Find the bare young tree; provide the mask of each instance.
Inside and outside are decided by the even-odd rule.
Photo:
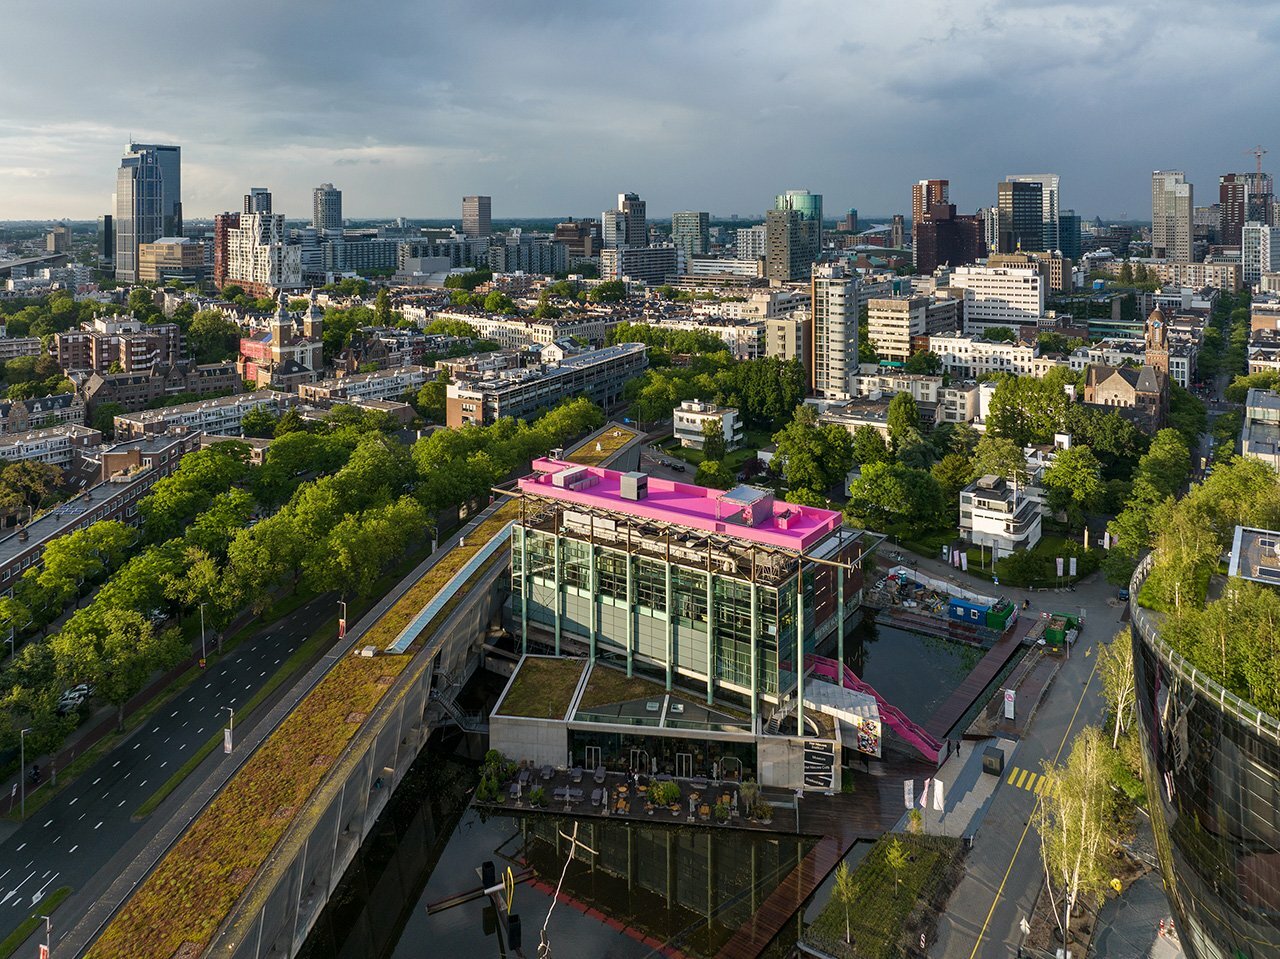
[[[1113,749],[1118,746],[1119,740],[1133,719],[1136,695],[1132,641],[1127,628],[1117,633],[1111,642],[1100,646],[1098,652],[1099,657],[1098,668],[1109,705],[1114,715]]]
[[[842,906],[846,923],[846,943],[851,945],[850,909],[858,893],[858,887],[846,862],[842,861],[837,868],[835,875],[834,893],[837,900]]]
[[[1061,916],[1057,919],[1065,942],[1069,940],[1070,915],[1074,906],[1090,899],[1101,902],[1108,878],[1107,859],[1117,840],[1115,821],[1115,794],[1111,786],[1113,760],[1101,730],[1095,726],[1085,726],[1077,736],[1065,767],[1057,767],[1046,761],[1043,765],[1045,785],[1033,816],[1039,835],[1048,891],[1054,904],[1061,902]]]

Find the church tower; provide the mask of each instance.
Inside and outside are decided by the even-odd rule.
[[[273,363],[278,364],[282,362],[282,348],[293,339],[293,321],[289,314],[287,295],[285,291],[280,290],[276,312],[272,320],[270,329],[271,335],[271,348]]]
[[[1167,376],[1170,368],[1169,359],[1168,332],[1164,314],[1157,306],[1148,317],[1146,322],[1145,339],[1145,365],[1158,369]]]
[[[309,295],[309,304],[303,318],[303,336],[308,339],[317,340],[322,339],[323,319],[323,312],[318,304],[315,291],[313,288]]]

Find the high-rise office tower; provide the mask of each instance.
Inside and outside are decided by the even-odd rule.
[[[1249,176],[1250,181],[1248,197],[1247,220],[1270,224],[1274,223],[1274,200],[1273,181],[1271,175],[1255,173]]]
[[[248,193],[244,195],[242,212],[247,215],[258,214],[270,214],[272,210],[272,196],[268,188],[252,187]]]
[[[935,204],[914,224],[913,255],[917,272],[927,275],[944,265],[955,267],[972,263],[987,253],[983,237],[983,223],[980,217],[957,215],[953,204]]]
[[[859,370],[858,353],[859,302],[857,276],[840,264],[814,264],[811,273],[811,334],[807,339],[811,352],[806,363],[810,372],[811,387],[818,396],[829,399],[849,399],[855,395],[855,380]]]
[[[116,279],[127,283],[138,282],[138,248],[140,244],[152,242],[162,236],[182,236],[180,146],[130,143],[117,172],[116,205],[114,217]]]
[[[1056,251],[1060,249],[1060,241],[1058,233],[1059,201],[1059,176],[1055,174],[1031,174],[1027,175],[1011,175],[1006,177],[1007,182],[1040,183],[1042,208],[1041,213],[1042,227],[1041,250]]]
[[[1240,277],[1244,282],[1253,285],[1259,283],[1263,274],[1280,271],[1280,229],[1261,222],[1247,221],[1242,228],[1241,255],[1242,268]]]
[[[949,202],[949,180],[942,179],[918,180],[912,187],[912,231],[913,245],[917,245],[918,225],[930,211],[936,207],[946,206]],[[920,267],[915,251],[913,249],[913,261],[920,272],[932,272],[932,268],[927,270]]]
[[[1060,211],[1058,218],[1059,249],[1063,256],[1074,263],[1078,263],[1081,255],[1081,218],[1072,210]]]
[[[1219,201],[1218,243],[1228,246],[1238,246],[1241,241],[1241,231],[1244,224],[1249,218],[1248,213],[1251,174],[1237,173],[1230,173],[1219,176]]]
[[[856,208],[851,208],[837,223],[837,232],[858,233],[858,213]]]
[[[331,183],[325,183],[313,189],[313,214],[312,225],[316,231],[342,230],[342,193]]]
[[[766,213],[766,277],[785,282],[809,278],[811,265],[818,259],[821,251],[822,195],[803,190],[789,190],[775,197],[775,209]]]
[[[684,252],[686,257],[707,255],[709,248],[709,216],[708,212],[690,211],[681,211],[672,214],[672,243]]]
[[[949,180],[943,179],[930,179],[917,181],[912,187],[912,212],[913,232],[915,222],[919,220],[935,206],[949,204]]]
[[[603,246],[612,249],[648,247],[649,243],[646,209],[646,203],[633,193],[618,194],[618,204],[616,209],[604,211],[601,219]]]
[[[1183,171],[1155,171],[1152,175],[1152,256],[1180,262],[1190,262],[1192,250],[1193,188],[1186,180]]]
[[[817,222],[820,235],[823,212],[823,196],[806,190],[788,190],[775,197],[775,210],[794,210],[800,213],[805,220]]]
[[[491,217],[491,196],[473,195],[463,197],[462,221],[463,233],[468,237],[486,237],[492,234]]]
[[[1043,185],[1037,180],[1007,180],[998,184],[998,252],[1009,253],[1020,250],[1033,251],[1044,249],[1043,196]]]
[[[114,273],[115,239],[114,232],[114,220],[111,213],[98,217],[97,245],[96,249],[98,269],[104,273],[110,275]]]
[[[230,261],[230,231],[239,228],[241,214],[237,212],[225,212],[214,217],[214,249],[213,278],[215,287],[220,290],[228,284]]]
[[[981,207],[977,214],[982,224],[984,246],[988,252],[999,250],[999,211],[997,206]]]
[[[766,212],[765,237],[766,276],[770,281],[791,282],[805,279],[813,260],[804,219],[800,213],[794,210],[770,210]]]

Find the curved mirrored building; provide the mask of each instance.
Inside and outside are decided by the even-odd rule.
[[[1149,809],[1166,890],[1187,956],[1197,959],[1259,959],[1280,956],[1280,721],[1245,702],[1199,672],[1160,639],[1157,616],[1133,603],[1132,626],[1138,721]],[[1132,577],[1131,595],[1135,597],[1150,568],[1150,555]]]

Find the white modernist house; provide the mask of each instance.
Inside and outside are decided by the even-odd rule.
[[[960,535],[974,545],[991,549],[994,560],[1018,550],[1029,550],[1041,539],[1041,506],[1015,484],[1000,476],[986,475],[968,485],[959,495],[960,519],[959,527]]]
[[[704,444],[704,430],[707,423],[717,422],[721,427],[727,450],[736,449],[743,443],[744,434],[742,419],[736,409],[718,406],[695,399],[684,401],[673,413],[673,433],[685,448],[702,449]]]

